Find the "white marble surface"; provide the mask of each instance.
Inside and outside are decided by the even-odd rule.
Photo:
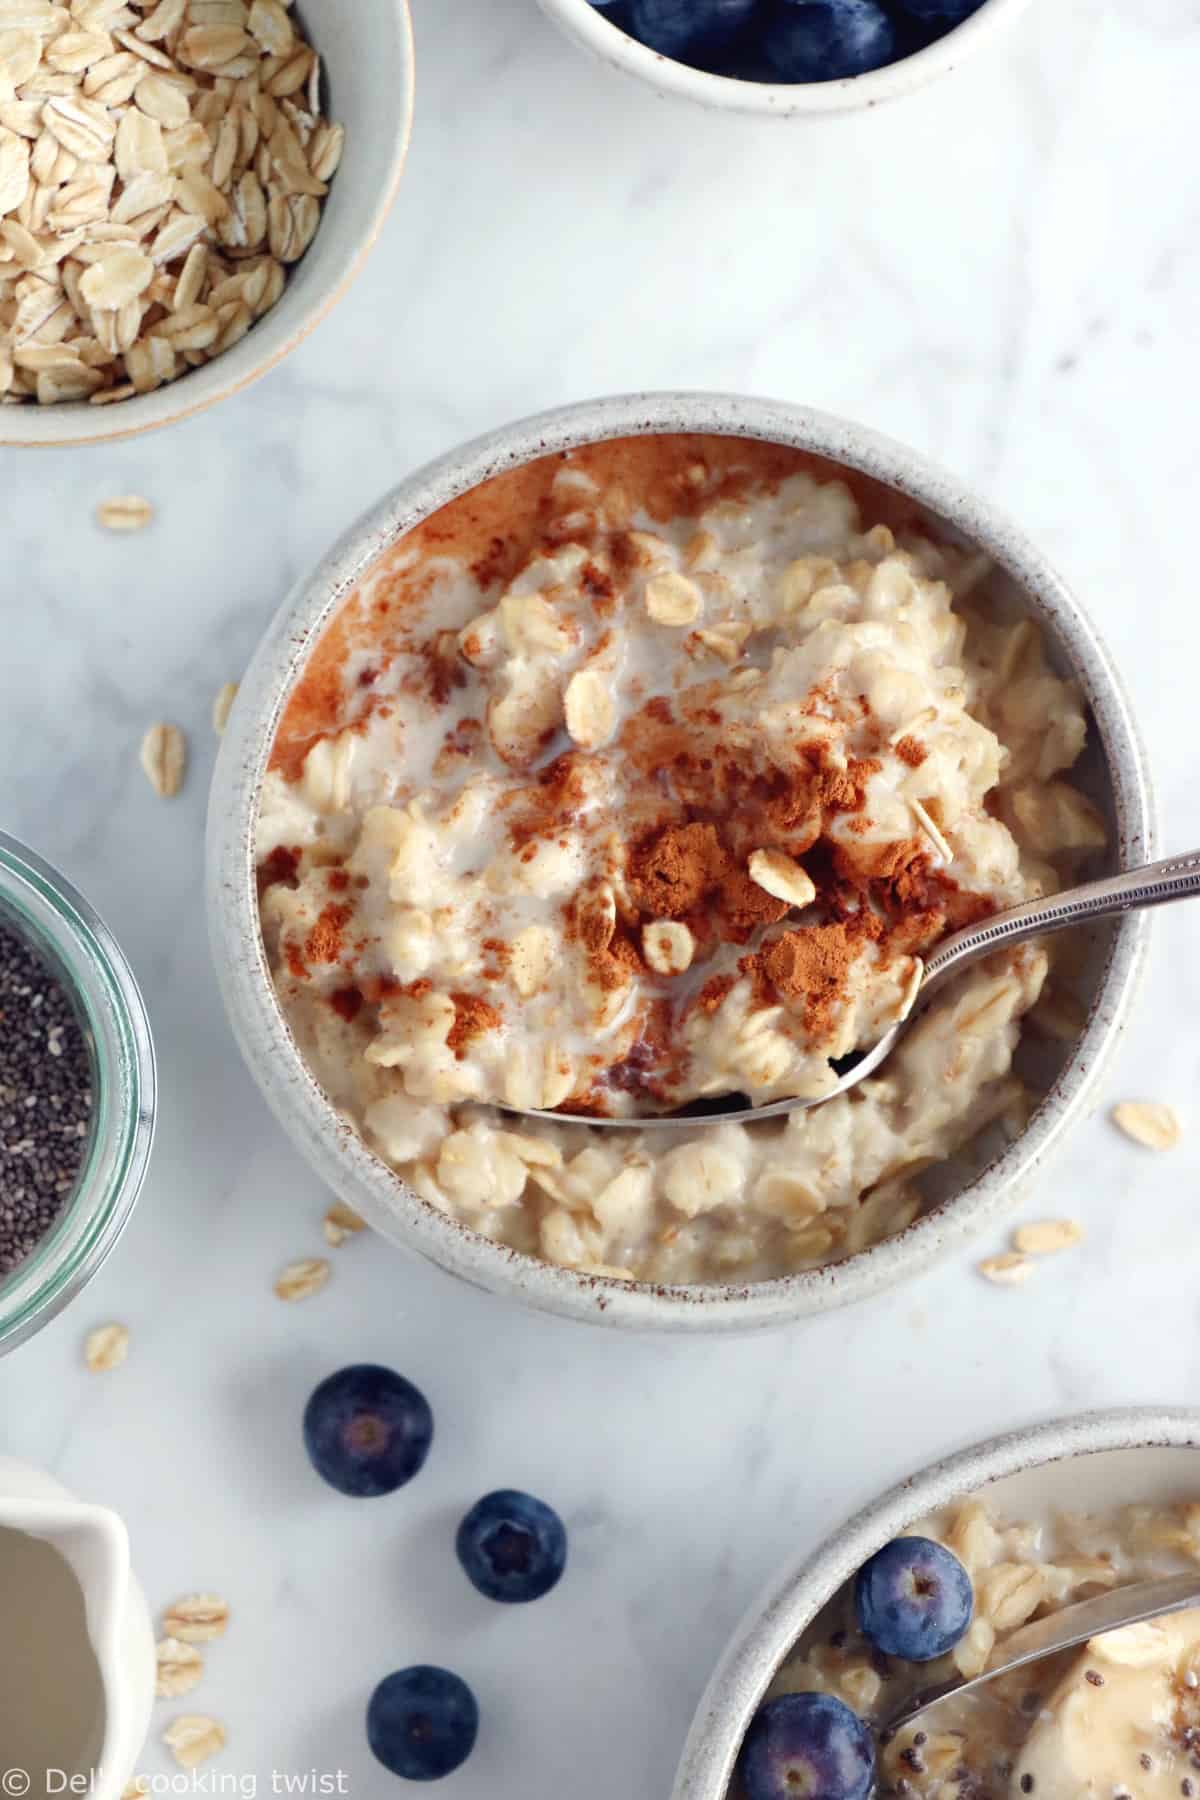
[[[1104,1099],[1142,1093],[1177,1103],[1194,1128],[1177,1152],[1157,1159],[1126,1144],[1099,1117],[1080,1130],[1028,1211],[1083,1215],[1089,1243],[1019,1292],[986,1288],[967,1253],[904,1291],[789,1334],[722,1343],[633,1341],[511,1312],[366,1240],[341,1249],[330,1289],[304,1306],[282,1307],[269,1292],[278,1266],[319,1246],[323,1193],[277,1132],[236,1059],[218,1007],[201,916],[201,837],[214,689],[237,673],[289,581],[393,478],[470,433],[547,404],[633,386],[699,385],[761,391],[858,415],[943,459],[1008,506],[1062,563],[1116,648],[1146,733],[1170,846],[1200,842],[1194,771],[1200,637],[1195,590],[1197,283],[1193,100],[1200,77],[1200,12],[1193,0],[1041,0],[997,55],[889,111],[809,128],[727,119],[668,104],[584,61],[527,0],[416,0],[419,122],[399,205],[367,273],[334,316],[269,381],[196,422],[106,452],[0,453],[2,822],[63,865],[111,920],[144,982],[161,1054],[162,1114],[154,1167],[129,1235],[83,1300],[0,1369],[0,1444],[124,1513],[153,1603],[201,1586],[228,1597],[235,1620],[194,1697],[158,1708],[156,1728],[193,1704],[227,1723],[226,1792],[271,1792],[270,1771],[345,1770],[355,1795],[393,1791],[363,1742],[362,1707],[376,1678],[412,1660],[444,1661],[471,1679],[485,1713],[476,1757],[440,1791],[456,1800],[645,1800],[665,1796],[692,1707],[731,1625],[778,1562],[883,1483],[946,1449],[1017,1423],[1095,1404],[1197,1399],[1195,1210],[1200,1187],[1198,914],[1180,908],[1158,920],[1148,989]],[[359,1357],[391,1362],[421,1383],[436,1409],[439,1436],[425,1475],[390,1501],[343,1501],[309,1474],[299,1440],[300,1407],[318,1377]],[[452,1525],[480,1491],[525,1484],[560,1506],[573,1533],[570,1577],[541,1605],[502,1612],[468,1590],[452,1557]],[[165,713],[190,728],[196,750],[186,794],[170,807],[154,798],[136,766],[142,728]],[[142,538],[107,539],[90,524],[95,501],[128,490],[151,495],[160,514]],[[128,1365],[103,1379],[81,1368],[83,1332],[112,1317],[133,1328]],[[172,1767],[154,1742],[145,1767]]]

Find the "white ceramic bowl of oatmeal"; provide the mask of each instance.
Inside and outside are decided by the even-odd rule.
[[[408,0],[361,0],[349,11],[330,0],[308,0],[292,13],[276,0],[139,0],[127,8],[99,0],[87,32],[40,0],[25,13],[8,58],[35,87],[47,67],[55,81],[81,84],[58,100],[67,113],[48,124],[19,82],[9,116],[21,131],[0,131],[0,446],[59,446],[109,441],[176,422],[244,389],[290,354],[344,294],[379,235],[399,185],[413,121],[414,54]],[[15,400],[21,381],[45,397]]]
[[[979,1671],[1027,1619],[1130,1581],[1200,1570],[1200,1412],[1145,1408],[1087,1414],[993,1439],[912,1476],[872,1503],[775,1581],[742,1624],[708,1684],[685,1748],[672,1800],[742,1800],[735,1770],[746,1729],[764,1699],[789,1692],[825,1690],[869,1720],[920,1687]],[[1126,1651],[1117,1633],[1108,1654],[1068,1652],[1053,1660],[922,1716],[882,1752],[880,1793],[892,1792],[900,1756],[910,1800],[926,1800],[953,1768],[990,1780],[996,1793],[1116,1793],[1137,1755],[1151,1753],[1156,1784],[1145,1792],[1179,1794],[1181,1779],[1200,1785],[1191,1745],[1170,1744],[1161,1722],[1181,1706],[1192,1729],[1200,1666],[1200,1612],[1191,1611],[1158,1642],[1153,1631]],[[856,1633],[846,1585],[875,1552],[895,1538],[915,1534],[943,1540],[969,1569],[975,1596],[973,1624],[953,1655],[934,1664],[876,1663]],[[1072,1774],[1056,1789],[1050,1781],[1021,1782],[1033,1764]],[[1125,1741],[1131,1712],[1145,1732],[1135,1742]],[[914,1755],[911,1736],[923,1726],[926,1734]]]
[[[937,40],[877,70],[846,79],[787,83],[747,80],[714,73],[668,57],[639,42],[613,22],[589,0],[540,0],[543,10],[574,41],[605,64],[650,86],[661,97],[680,97],[710,109],[784,118],[825,116],[874,107],[910,93],[957,68],[967,57],[996,43],[1004,31],[1029,4],[1031,0],[986,0],[971,16]]]
[[[762,1098],[821,1086],[830,1056],[870,1037],[905,1001],[921,946],[953,922],[1069,877],[1084,856],[1124,867],[1151,854],[1150,804],[1136,735],[1107,656],[1060,581],[1009,525],[907,450],[833,418],[773,403],[708,395],[640,395],[571,408],[497,432],[415,475],[374,510],[284,605],[244,680],[221,751],[210,812],[209,903],[217,967],[238,1041],[276,1114],[322,1174],[383,1233],[470,1281],[554,1312],[629,1326],[709,1330],[785,1321],[861,1297],[919,1268],[1008,1206],[1085,1102],[1132,998],[1144,931],[1136,916],[1078,942],[1050,982],[1041,950],[983,970],[915,1028],[880,1083],[780,1124],[699,1124],[681,1137],[523,1121],[479,1103],[644,1111],[739,1088]]]

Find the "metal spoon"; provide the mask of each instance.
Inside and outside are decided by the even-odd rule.
[[[1131,1584],[1061,1609],[1014,1632],[1003,1644],[1003,1661],[974,1677],[951,1680],[908,1696],[877,1727],[879,1738],[884,1741],[942,1699],[967,1692],[1058,1651],[1073,1648],[1103,1634],[1200,1604],[1200,1573],[1193,1573]]]
[[[745,1105],[743,1095],[731,1094],[715,1104],[707,1099],[677,1113],[632,1117],[605,1117],[546,1110],[500,1107],[523,1116],[584,1124],[600,1129],[693,1130],[700,1118],[718,1118],[725,1122],[757,1121],[820,1105],[854,1087],[878,1070],[925,1002],[969,963],[996,950],[1097,917],[1185,899],[1200,893],[1200,856],[1199,852],[1137,868],[1004,911],[947,937],[926,957],[922,981],[907,1014],[840,1076],[834,1087],[818,1097],[791,1097],[757,1107]]]

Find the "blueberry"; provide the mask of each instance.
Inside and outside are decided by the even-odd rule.
[[[922,22],[947,27],[957,25],[982,7],[984,0],[894,0],[897,8]]]
[[[478,1705],[470,1688],[458,1675],[434,1666],[416,1666],[387,1675],[376,1687],[368,1704],[366,1723],[369,1746],[378,1760],[394,1774],[411,1781],[433,1781],[455,1771],[470,1755],[476,1742],[479,1720]]]
[[[741,1751],[740,1772],[747,1800],[866,1800],[873,1788],[875,1771],[873,1739],[867,1727],[843,1702],[828,1694],[804,1693],[781,1696],[764,1704],[752,1720]]]
[[[774,9],[767,22],[763,38],[765,53],[776,74],[786,81],[822,81],[853,77],[878,68],[891,61],[897,50],[896,32],[887,14],[875,0],[774,0]]]
[[[425,1462],[433,1436],[433,1417],[425,1397],[405,1378],[384,1367],[366,1364],[349,1366],[326,1378],[312,1393],[304,1411],[303,1430],[305,1446],[317,1473],[342,1493],[357,1497],[376,1497],[393,1491],[415,1477]]]
[[[544,1596],[557,1584],[565,1568],[567,1549],[566,1531],[557,1513],[542,1501],[520,1491],[500,1490],[482,1497],[465,1516],[456,1535],[457,1555],[469,1579],[482,1594],[495,1601],[512,1603],[532,1601]]]
[[[649,47],[671,58],[690,60],[701,57],[710,57],[729,47],[755,15],[760,0],[630,0],[630,23],[633,34]]]
[[[859,1571],[855,1581],[854,1598],[859,1625],[866,1638],[882,1652],[913,1662],[927,1662],[950,1651],[965,1634],[973,1616],[973,1591],[970,1576],[959,1560],[940,1544],[923,1537],[899,1537],[876,1553]]]

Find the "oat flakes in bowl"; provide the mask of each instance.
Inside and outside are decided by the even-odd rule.
[[[1200,1564],[1200,1415],[1146,1410],[1086,1415],[993,1440],[915,1475],[865,1509],[774,1584],[738,1632],[709,1684],[689,1737],[674,1791],[675,1800],[748,1800],[739,1765],[748,1727],[764,1703],[797,1694],[828,1694],[873,1728],[912,1695],[1003,1662],[1006,1642],[1026,1623],[1131,1582],[1197,1571]],[[1106,1634],[931,1708],[876,1748],[879,1800],[1019,1800],[1027,1794],[1053,1800],[1105,1794],[1150,1800],[1195,1789],[1200,1735],[1200,1610]],[[946,1546],[968,1572],[972,1599],[970,1623],[950,1653],[924,1663],[878,1652],[854,1595],[858,1574],[885,1547],[916,1536]]]
[[[820,1092],[830,1056],[871,1037],[903,1002],[921,947],[957,922],[1058,882],[1130,829],[1122,713],[1112,713],[1103,660],[1046,571],[950,485],[853,427],[766,403],[642,396],[537,420],[435,467],[367,521],[285,616],[242,689],[214,792],[209,866],[215,936],[233,1020],[279,1112],[373,1222],[469,1276],[573,1313],[703,1326],[779,1318],[854,1297],[923,1260],[998,1200],[1062,1126],[1128,977],[1119,929],[1075,948],[1085,1001],[1098,1003],[1081,1045],[1038,1054],[1019,1029],[1047,981],[1040,949],[991,965],[934,1009],[879,1081],[807,1115],[743,1127],[700,1122],[686,1140],[513,1119],[494,1104],[652,1113],[700,1094]],[[1089,701],[1101,727],[1082,758]]]
[[[365,0],[350,17],[324,0],[297,9],[278,0],[4,0],[0,7],[0,444],[80,443],[148,428],[190,414],[266,371],[305,335],[340,294],[378,230],[399,178],[411,114],[411,44],[406,0]]]

